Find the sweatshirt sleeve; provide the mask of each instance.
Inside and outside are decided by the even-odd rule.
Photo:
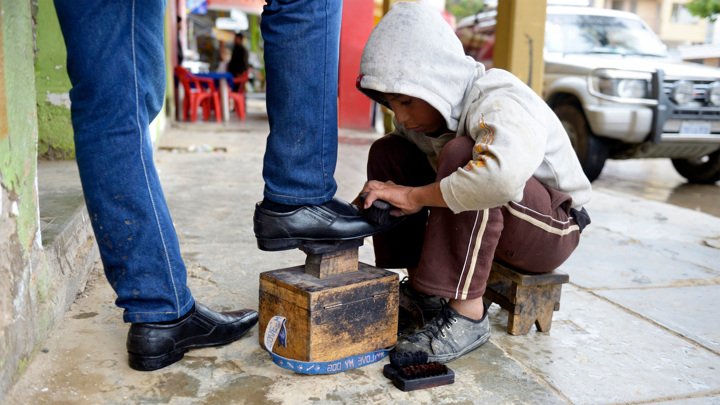
[[[513,94],[503,90],[495,90],[486,97],[482,97],[471,105],[465,121],[466,134],[475,140],[471,161],[446,178],[442,179],[440,184],[443,197],[449,208],[456,213],[498,207],[508,202],[521,200],[525,184],[542,162],[544,156],[546,140],[546,133],[541,125],[523,103]]]

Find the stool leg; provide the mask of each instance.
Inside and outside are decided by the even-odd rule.
[[[553,313],[559,309],[560,298],[562,285],[549,285],[538,287],[540,291],[541,300],[543,300],[544,304],[538,308],[537,313],[536,328],[542,332],[548,332],[551,328]]]
[[[533,323],[540,332],[546,332],[550,330],[551,326],[553,313],[559,305],[561,285],[545,285],[543,286],[519,286],[516,291],[517,302],[523,302],[516,310],[517,313],[510,313],[508,320],[508,333],[515,335],[521,335],[529,333]]]
[[[544,313],[539,315],[538,318],[535,323],[537,330],[541,332],[549,332],[551,327],[552,321],[552,311],[548,312],[550,313]]]
[[[528,334],[531,328],[535,322],[535,318],[530,314],[525,313],[515,314],[512,312],[508,312],[508,321],[507,330],[509,334],[514,335],[524,335]]]

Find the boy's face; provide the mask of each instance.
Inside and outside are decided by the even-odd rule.
[[[394,113],[397,121],[403,124],[406,129],[431,134],[443,130],[446,124],[443,116],[433,107],[422,99],[400,94],[386,94],[387,101]]]

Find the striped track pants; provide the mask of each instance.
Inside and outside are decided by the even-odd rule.
[[[578,245],[580,228],[570,214],[571,198],[566,194],[550,188],[531,178],[525,185],[523,200],[508,203],[502,206],[478,211],[469,211],[456,214],[447,208],[433,207],[409,216],[396,228],[373,237],[377,266],[385,268],[407,268],[412,286],[422,292],[447,298],[460,299],[478,298],[483,296],[493,259],[529,272],[547,272],[556,268],[566,260]],[[422,186],[446,177],[470,161],[473,142],[469,137],[457,138],[445,145],[439,157],[437,173],[432,169],[426,157],[415,145],[400,137],[388,135],[372,143],[368,161],[368,179],[386,181],[391,180],[398,184],[410,186]]]

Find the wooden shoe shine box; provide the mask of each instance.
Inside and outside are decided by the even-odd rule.
[[[354,264],[337,266],[336,262],[323,260],[318,273],[318,263],[312,264],[311,255],[305,265],[264,272],[260,274],[259,295],[259,344],[264,347],[264,334],[268,323],[273,316],[286,317],[286,348],[277,342],[272,350],[277,355],[294,360],[314,362],[330,361],[387,348],[396,343],[398,322],[398,274],[359,262],[356,255]],[[329,271],[325,268],[327,263],[332,267]]]

